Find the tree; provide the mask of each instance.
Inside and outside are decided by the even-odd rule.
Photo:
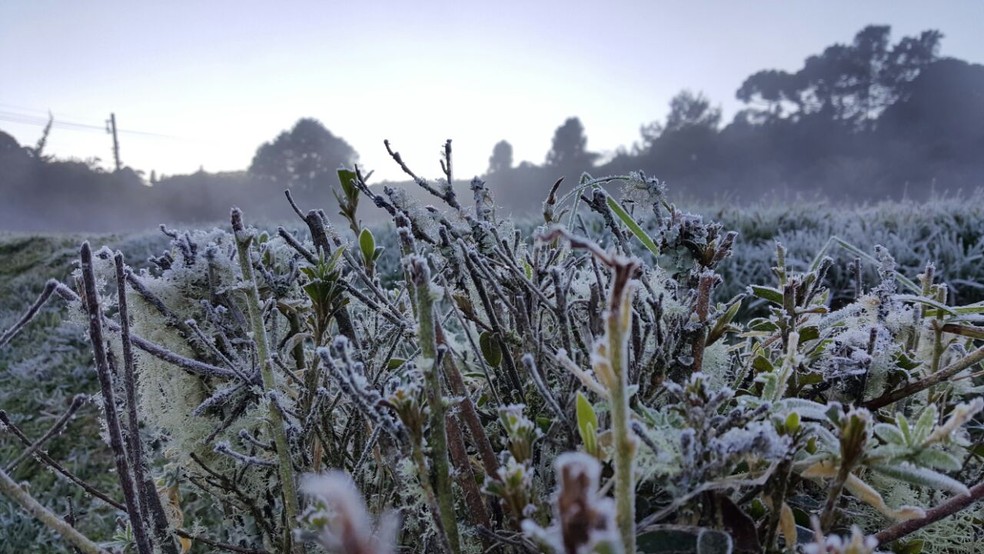
[[[577,117],[570,117],[555,132],[552,142],[552,147],[545,158],[547,166],[571,168],[581,170],[590,168],[599,157],[597,153],[588,152],[586,147],[587,139],[583,125]]]
[[[943,59],[932,64],[906,87],[906,99],[896,103],[884,111],[878,122],[878,130],[881,140],[904,140],[921,148],[938,161],[957,159],[961,161],[980,163],[980,153],[984,145],[984,130],[980,123],[984,118],[984,65],[972,64],[956,59]]]
[[[488,174],[492,174],[510,169],[513,167],[513,149],[510,143],[503,139],[494,145],[492,156],[489,159],[489,163]]]
[[[688,127],[700,127],[716,131],[721,121],[721,108],[712,108],[709,100],[701,93],[695,94],[689,90],[683,90],[673,97],[670,102],[670,111],[664,127],[664,132],[678,131]]]
[[[795,121],[810,116],[818,116],[859,129],[871,124],[885,108],[905,97],[906,85],[918,76],[920,71],[936,60],[942,34],[934,30],[925,31],[917,37],[905,37],[891,47],[889,26],[868,26],[856,34],[851,45],[836,44],[825,49],[823,53],[806,59],[803,67],[795,73],[772,70],[761,71],[746,79],[735,95],[744,102],[762,105],[753,116],[751,112],[744,115],[749,121],[768,122],[788,118]]]
[[[709,100],[701,93],[694,94],[691,90],[682,90],[670,100],[670,110],[665,124],[655,121],[640,127],[641,142],[636,145],[635,150],[637,154],[649,153],[655,148],[660,147],[665,149],[669,142],[679,143],[681,139],[692,147],[698,142],[706,142],[717,130],[721,121],[721,108],[712,108]]]
[[[272,181],[284,186],[306,189],[327,186],[335,177],[336,170],[341,166],[350,166],[358,160],[357,152],[346,142],[329,131],[318,120],[311,118],[304,118],[299,120],[289,132],[282,132],[274,141],[265,143],[258,148],[248,171],[252,176]]]

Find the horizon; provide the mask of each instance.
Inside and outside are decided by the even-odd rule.
[[[590,150],[609,155],[639,139],[639,126],[666,117],[669,99],[683,88],[704,93],[729,121],[742,105],[733,95],[746,77],[761,69],[797,70],[808,57],[835,43],[848,43],[866,24],[891,24],[893,40],[933,28],[944,33],[940,55],[984,63],[984,44],[976,38],[976,23],[984,19],[984,3],[967,0],[938,5],[881,0],[863,3],[704,2],[700,4],[620,2],[617,7],[549,2],[530,7],[515,2],[463,7],[436,1],[425,2],[413,9],[297,2],[275,8],[252,2],[139,6],[116,1],[86,7],[65,1],[0,6],[0,70],[7,78],[0,96],[0,128],[26,146],[38,142],[50,108],[55,120],[45,151],[60,158],[100,158],[102,168],[112,165],[112,140],[103,127],[111,112],[116,114],[122,163],[150,175],[247,170],[256,149],[304,117],[313,117],[359,152],[359,166],[375,172],[374,181],[404,179],[382,145],[386,138],[414,170],[427,177],[439,175],[438,156],[446,138],[453,141],[457,177],[485,174],[494,143],[505,139],[514,147],[514,161],[542,164],[556,128],[573,115],[583,121]]]

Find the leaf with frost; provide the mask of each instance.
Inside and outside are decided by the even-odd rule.
[[[930,404],[921,413],[912,431],[912,440],[911,444],[916,445],[922,445],[930,435],[936,423],[938,413],[935,404]]]
[[[897,509],[890,508],[884,501],[881,495],[873,488],[854,474],[850,474],[845,482],[845,488],[853,495],[862,501],[878,510],[882,514],[899,521],[925,517],[925,511],[917,507],[907,506],[903,506]]]
[[[915,461],[924,466],[930,467],[946,471],[956,471],[961,469],[962,465],[961,461],[952,454],[944,451],[933,448],[926,448],[919,452],[915,457]]]
[[[779,413],[790,413],[795,412],[803,419],[818,421],[826,421],[828,406],[814,401],[800,398],[785,398],[780,400],[776,403]]]
[[[926,439],[925,444],[933,444],[948,439],[952,433],[964,425],[969,421],[984,408],[984,398],[978,397],[967,403],[962,403],[954,408],[946,422],[942,425],[936,427],[933,431]]]
[[[630,214],[612,197],[606,194],[606,202],[608,206],[615,214],[643,244],[654,256],[658,257],[660,253],[658,246],[654,243],[651,237],[644,231]]]
[[[931,469],[917,467],[907,462],[902,462],[897,464],[885,465],[876,465],[870,466],[873,470],[895,479],[919,486],[927,487],[931,489],[944,490],[958,494],[969,494],[969,489],[961,482]]]
[[[887,443],[897,445],[908,446],[905,436],[897,426],[884,423],[878,423],[873,428],[875,435],[882,439]]]

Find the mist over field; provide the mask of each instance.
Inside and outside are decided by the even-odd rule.
[[[737,107],[726,119],[718,101],[683,81],[658,120],[638,121],[638,136],[623,136],[621,146],[604,152],[592,150],[592,130],[575,111],[559,121],[543,157],[524,162],[517,158],[507,130],[487,155],[487,163],[464,165],[459,160],[475,158],[453,135],[456,189],[466,196],[471,178],[485,179],[499,209],[518,216],[536,215],[551,186],[562,177],[561,193],[572,188],[583,173],[600,176],[642,171],[667,183],[673,198],[736,203],[824,198],[841,204],[901,198],[922,199],[943,192],[973,191],[984,183],[984,65],[939,54],[946,40],[945,30],[927,29],[902,36],[887,25],[868,25],[851,37],[830,37],[830,45],[812,53],[790,71],[764,67],[731,85]],[[107,160],[74,158],[49,153],[50,143],[73,130],[72,123],[3,107],[0,124],[0,229],[10,231],[135,231],[162,224],[183,225],[223,221],[234,204],[258,219],[280,221],[293,215],[282,194],[288,188],[305,209],[318,207],[335,217],[338,167],[358,167],[364,172],[376,170],[390,177],[368,181],[406,189],[413,198],[426,196],[386,153],[381,139],[389,135],[391,123],[369,117],[363,124],[378,135],[371,158],[383,167],[367,167],[351,143],[334,130],[332,120],[306,116],[282,123],[284,130],[257,145],[248,166],[236,171],[167,174],[127,164],[127,148],[134,135],[112,134],[114,149],[106,148]],[[404,159],[422,178],[440,175],[439,156],[443,141],[432,145],[432,157]],[[3,128],[13,125],[22,132],[29,123],[35,140],[21,143]],[[370,222],[386,215],[369,206],[364,216]],[[418,145],[393,143],[392,148],[399,152]],[[114,132],[115,118],[106,127]]]

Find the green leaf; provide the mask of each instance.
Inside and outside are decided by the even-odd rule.
[[[893,546],[893,550],[894,554],[921,554],[923,551],[924,543],[924,539],[914,539],[906,542],[900,541],[896,541]]]
[[[524,259],[522,261],[524,272],[527,279],[532,280],[533,276],[533,269],[531,265]]]
[[[357,177],[356,173],[354,171],[346,169],[337,169],[337,175],[342,189],[346,197],[350,198],[357,197],[358,191],[355,185]]]
[[[785,424],[786,431],[790,433],[795,433],[799,430],[801,422],[799,414],[794,411],[789,413],[786,419]]]
[[[576,397],[576,414],[579,433],[586,450],[588,453],[593,454],[597,451],[597,436],[598,422],[597,415],[593,407],[586,397],[579,391]]]
[[[494,339],[490,333],[486,331],[481,333],[479,338],[480,348],[483,355],[487,363],[494,367],[498,367],[501,363],[502,359],[502,353],[498,343]]]
[[[879,423],[874,426],[874,432],[876,435],[887,443],[892,444],[907,446],[907,443],[904,436],[897,426],[884,423]]]
[[[652,254],[658,257],[660,252],[658,247],[639,225],[631,215],[611,196],[607,196],[606,201],[609,207],[629,229]]]
[[[958,315],[955,311],[946,305],[923,296],[913,295],[899,294],[893,296],[893,299],[905,302],[911,302],[923,304],[935,308],[933,315],[936,315],[941,312],[951,315]]]
[[[915,485],[927,487],[931,489],[944,490],[957,494],[969,494],[969,489],[962,483],[945,475],[930,469],[917,467],[905,462],[897,464],[887,465],[875,465],[870,468],[895,479]]]
[[[956,471],[961,469],[962,465],[961,461],[951,454],[944,451],[931,448],[927,448],[918,453],[915,458],[915,461],[924,466],[930,467],[946,471]]]
[[[752,362],[752,366],[756,373],[762,373],[771,372],[775,370],[774,366],[770,360],[762,355],[757,355]]]
[[[387,370],[393,370],[397,369],[405,364],[406,360],[402,358],[397,358],[395,357],[390,359],[387,363]]]
[[[909,357],[906,353],[900,352],[894,356],[894,361],[895,365],[903,370],[910,371],[919,367],[923,363]]]
[[[372,261],[375,257],[376,248],[374,236],[368,228],[363,228],[358,238],[361,252],[365,261]]]
[[[716,342],[724,333],[733,319],[737,314],[741,306],[742,297],[739,297],[731,302],[728,308],[722,316],[718,318],[707,337],[707,344],[708,346]]]
[[[799,398],[787,398],[780,400],[777,404],[782,411],[795,412],[803,419],[818,421],[827,421],[827,406],[811,400]]]
[[[905,444],[911,445],[913,444],[912,435],[908,421],[906,417],[903,414],[899,413],[896,416],[896,424],[903,436],[905,440]]]
[[[750,330],[761,332],[773,332],[779,329],[775,322],[764,318],[759,318],[751,321],[748,326]]]
[[[936,424],[938,412],[935,405],[931,404],[924,409],[920,415],[913,430],[912,445],[921,445],[929,436]]]
[[[818,339],[820,335],[819,330],[817,326],[807,326],[799,329],[799,339],[801,344],[810,341]]]
[[[783,293],[775,288],[765,286],[751,285],[750,288],[752,294],[757,297],[779,306],[783,306]]]

